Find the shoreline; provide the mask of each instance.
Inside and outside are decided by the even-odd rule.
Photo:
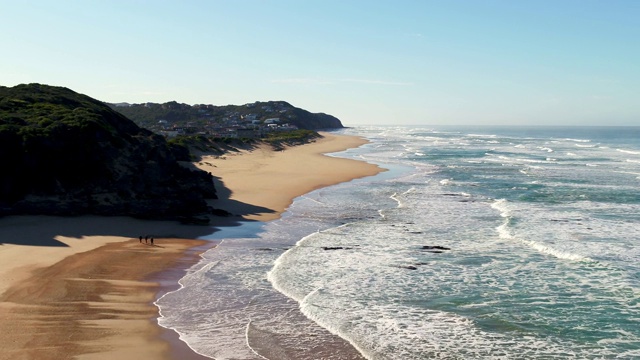
[[[212,173],[215,179],[217,189],[225,189],[220,200],[214,200],[212,204],[246,220],[268,221],[277,219],[292,204],[294,199],[317,189],[377,174],[386,170],[376,165],[358,160],[333,157],[325,155],[359,147],[369,142],[365,139],[357,136],[339,135],[327,132],[320,132],[323,137],[311,143],[287,148],[282,151],[275,151],[265,146],[249,151],[243,150],[221,156],[204,155],[195,165],[199,169]]]
[[[0,341],[6,345],[0,359],[46,359],[50,358],[109,359],[114,357],[144,359],[204,359],[181,341],[173,330],[165,329],[158,324],[158,309],[153,303],[162,294],[175,289],[178,278],[174,280],[168,275],[183,266],[189,267],[198,261],[189,250],[213,243],[205,240],[189,240],[210,234],[216,229],[208,226],[187,226],[172,222],[148,221],[125,218],[20,216],[0,219],[0,317]],[[230,211],[237,219],[265,222],[279,218],[295,198],[316,189],[376,174],[384,170],[375,165],[355,160],[330,157],[324,154],[346,150],[368,143],[363,138],[323,133],[324,137],[312,143],[277,151],[263,148],[215,158],[206,156],[195,165],[213,174],[222,199],[213,201],[212,206]],[[137,235],[154,233],[157,239],[154,247],[139,243]],[[154,258],[141,264],[136,256]],[[189,257],[188,266],[179,263]],[[222,226],[231,219],[220,219]]]
[[[370,142],[362,137],[321,133],[324,137],[312,143],[288,148],[283,151],[276,151],[263,147],[257,149],[219,156],[204,155],[195,165],[202,170],[210,172],[217,178],[216,188],[228,191],[220,207],[247,221],[257,221],[264,223],[279,219],[295,199],[317,189],[375,175],[388,170],[364,161],[335,157],[327,155],[359,147]],[[363,355],[348,341],[322,327],[306,317],[300,310],[297,305],[292,305],[288,321],[313,332],[297,336],[302,343],[312,346],[314,354],[320,358],[364,360]],[[251,348],[253,352],[268,359],[278,359],[287,354],[286,358],[296,359],[303,354],[292,348],[279,348],[273,353],[269,351],[270,346]],[[286,295],[280,294],[284,303],[293,304]],[[279,335],[269,333],[269,337],[275,342]],[[323,338],[320,346],[312,340]]]
[[[188,269],[201,259],[200,255],[205,252],[217,246],[217,241],[208,240],[203,245],[196,245],[185,250],[182,257],[175,266],[161,270],[145,279],[146,281],[158,284],[153,299],[149,305],[153,307],[156,312],[156,316],[149,320],[152,326],[161,328],[159,338],[168,343],[168,359],[193,360],[209,360],[211,359],[197,353],[179,338],[179,334],[173,330],[163,327],[158,323],[159,311],[156,301],[161,297],[168,293],[180,289],[179,281],[184,275]]]
[[[219,156],[204,155],[195,165],[202,170],[210,172],[217,177],[216,188],[228,190],[223,201],[225,205],[214,204],[230,212],[243,221],[253,221],[264,223],[279,219],[296,198],[317,189],[377,174],[388,170],[363,161],[334,157],[327,154],[343,151],[369,143],[366,139],[360,137],[322,133],[323,138],[313,143],[288,148],[283,151],[274,151],[268,148],[262,148]],[[295,305],[291,309],[290,320],[313,331],[309,339],[300,340],[308,345],[310,339],[320,337],[324,339],[323,346],[314,348],[317,355],[323,358],[361,360],[365,359],[351,343],[310,320]],[[278,359],[286,352],[288,358],[296,359],[297,350],[281,348],[272,355],[264,346],[259,349],[251,349],[254,353],[273,359]],[[286,295],[281,294],[283,301],[290,302]]]

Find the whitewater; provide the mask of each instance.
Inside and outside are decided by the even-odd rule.
[[[317,190],[298,198],[281,219],[266,223],[248,222],[239,227],[223,229],[206,238],[222,240],[180,279],[180,289],[164,295],[156,303],[162,312],[158,323],[179,333],[182,340],[197,352],[214,359],[345,359],[335,336],[347,341],[366,359],[484,358],[527,359],[574,358],[586,359],[640,358],[640,127],[491,127],[469,128],[441,127],[359,127],[340,131],[370,139],[370,144],[333,155],[375,163],[390,171],[371,177]]]

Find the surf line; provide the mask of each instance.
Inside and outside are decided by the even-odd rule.
[[[245,341],[247,346],[254,354],[263,359],[268,360],[272,360],[258,353],[250,344],[249,339],[251,328],[252,319],[250,317],[246,327],[245,334]]]

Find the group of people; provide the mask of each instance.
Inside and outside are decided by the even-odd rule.
[[[146,235],[144,238],[144,242],[147,243],[149,242],[149,239],[152,246],[154,243],[154,239],[153,237],[149,237],[149,235]],[[140,243],[142,243],[143,237],[144,236],[140,235],[139,238]]]

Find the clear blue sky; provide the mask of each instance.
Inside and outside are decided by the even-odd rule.
[[[104,101],[138,103],[176,101],[191,104],[242,104],[256,101],[284,100],[313,112],[327,112],[340,118],[345,125],[378,124],[463,124],[640,125],[640,0],[544,0],[412,1],[304,0],[149,1],[83,0],[28,1],[0,0],[0,85],[9,86],[33,82],[64,86]]]

